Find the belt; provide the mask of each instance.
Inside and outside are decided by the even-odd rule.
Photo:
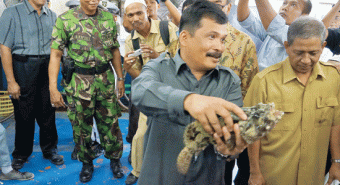
[[[105,72],[109,69],[110,65],[109,63],[96,67],[90,68],[82,68],[78,66],[75,66],[75,73],[86,75],[90,75],[101,74]]]
[[[50,58],[50,55],[25,55],[17,54],[13,54],[13,59],[21,61],[25,61],[29,58],[42,59],[46,59]]]

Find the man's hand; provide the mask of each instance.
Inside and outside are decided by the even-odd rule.
[[[20,91],[20,87],[17,82],[10,82],[12,83],[8,83],[8,90],[7,90],[10,96],[14,99],[19,99],[19,98],[21,95]]]
[[[125,86],[124,81],[119,81],[117,82],[118,90],[118,99],[122,98],[125,92]]]
[[[223,135],[221,126],[218,119],[217,115],[221,116],[224,120],[226,124],[227,128],[229,132],[233,131],[234,127],[234,123],[229,111],[233,112],[243,120],[246,120],[247,118],[246,114],[236,105],[221,98],[211,97],[202,95],[194,94],[190,94],[185,98],[184,103],[184,109],[189,112],[190,115],[202,124],[203,128],[210,134],[212,135],[217,132],[217,136],[222,137]]]
[[[134,53],[134,51],[129,51],[131,52],[128,52],[125,54],[124,59],[123,68],[127,71],[129,71],[134,64],[136,63],[137,59],[137,57],[128,57],[128,55]]]
[[[150,57],[152,59],[154,59],[158,57],[159,57],[159,53],[155,51],[152,47],[149,46],[144,44],[140,44],[140,48],[141,48],[143,53],[146,54],[143,56]]]
[[[257,173],[250,173],[250,176],[248,181],[248,185],[265,185],[265,181],[263,176],[261,172]]]
[[[340,163],[332,163],[331,167],[329,171],[329,178],[326,185],[330,185],[334,180],[339,180],[340,182]]]
[[[220,137],[218,137],[217,133],[214,133],[214,138],[217,144],[216,145],[216,150],[220,153],[226,155],[237,155],[243,152],[243,151],[248,145],[242,138],[240,134],[239,124],[234,124],[233,127],[234,133],[235,131],[236,142],[236,146],[233,150],[229,150],[226,145],[222,140]],[[224,126],[223,128],[222,126],[222,131],[225,142],[226,141],[230,138],[230,134],[226,126]]]
[[[61,94],[57,89],[52,89],[54,90],[50,90],[50,99],[52,107],[56,107],[57,108],[62,107],[66,107],[66,105]]]

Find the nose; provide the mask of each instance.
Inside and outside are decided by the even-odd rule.
[[[217,41],[215,43],[215,50],[219,52],[223,53],[225,49],[225,43],[220,40],[221,39],[216,39]]]
[[[301,60],[302,63],[306,65],[312,64],[311,63],[311,59],[308,53],[307,53],[305,54],[304,54]]]
[[[280,9],[282,11],[287,11],[288,5],[289,4],[283,4]]]

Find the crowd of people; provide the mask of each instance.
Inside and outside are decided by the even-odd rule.
[[[235,185],[294,184],[324,184],[326,172],[330,174],[326,184],[340,179],[340,59],[340,35],[339,20],[340,0],[336,3],[321,21],[309,15],[313,6],[311,0],[285,0],[277,13],[268,0],[255,0],[258,16],[249,9],[249,0],[239,0],[237,7],[229,0],[184,0],[179,9],[169,0],[125,0],[120,7],[109,1],[91,0],[70,1],[66,4],[70,9],[58,16],[49,8],[49,0],[20,0],[10,5],[0,0],[0,7],[7,7],[0,15],[0,48],[1,60],[8,85],[8,90],[14,107],[15,123],[15,147],[11,159],[6,142],[5,129],[0,123],[0,180],[28,180],[34,178],[34,174],[20,171],[33,152],[34,125],[36,121],[40,127],[39,142],[44,157],[57,166],[65,163],[58,153],[58,137],[55,120],[55,108],[65,107],[73,130],[74,150],[71,157],[82,162],[79,178],[82,183],[91,181],[94,168],[93,161],[101,151],[109,161],[114,178],[122,178],[124,174],[120,160],[123,152],[123,140],[118,120],[122,113],[118,101],[125,93],[125,72],[132,77],[129,110],[129,127],[126,139],[131,145],[129,160],[133,169],[124,183],[145,185],[156,184],[232,184],[232,173],[236,162],[239,170],[234,180]],[[230,112],[236,114],[242,120],[247,120],[247,116],[240,107],[250,107],[262,103],[267,104],[274,102],[276,109],[284,112],[282,119],[268,135],[250,145],[242,139],[238,124],[233,121]],[[183,136],[186,126],[197,119],[207,133],[211,134],[216,142],[193,157],[187,174],[183,175],[177,169],[176,163],[178,155],[184,147]],[[325,47],[333,54],[328,63],[319,61]],[[170,11],[167,19],[159,17],[158,10],[161,3]],[[58,76],[61,65],[63,78],[61,83],[64,88],[66,99],[58,90]],[[231,137],[231,133],[235,133],[236,147],[230,150],[225,142]],[[94,132],[99,137],[98,142],[92,137]],[[226,125],[221,126],[218,119],[223,119]]]

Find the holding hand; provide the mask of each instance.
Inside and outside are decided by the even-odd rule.
[[[8,90],[7,90],[11,98],[15,99],[19,99],[19,98],[21,95],[20,91],[20,87],[17,82],[11,82],[13,83],[8,83]]]
[[[125,54],[124,59],[123,68],[127,71],[129,71],[134,64],[136,63],[137,59],[137,57],[128,57],[128,55],[134,53],[134,51],[129,51],[131,52],[128,52]]]
[[[140,44],[140,48],[141,48],[143,53],[145,57],[150,57],[148,58],[154,59],[158,57],[159,57],[159,53],[155,51],[152,47],[149,46],[144,44]]]

